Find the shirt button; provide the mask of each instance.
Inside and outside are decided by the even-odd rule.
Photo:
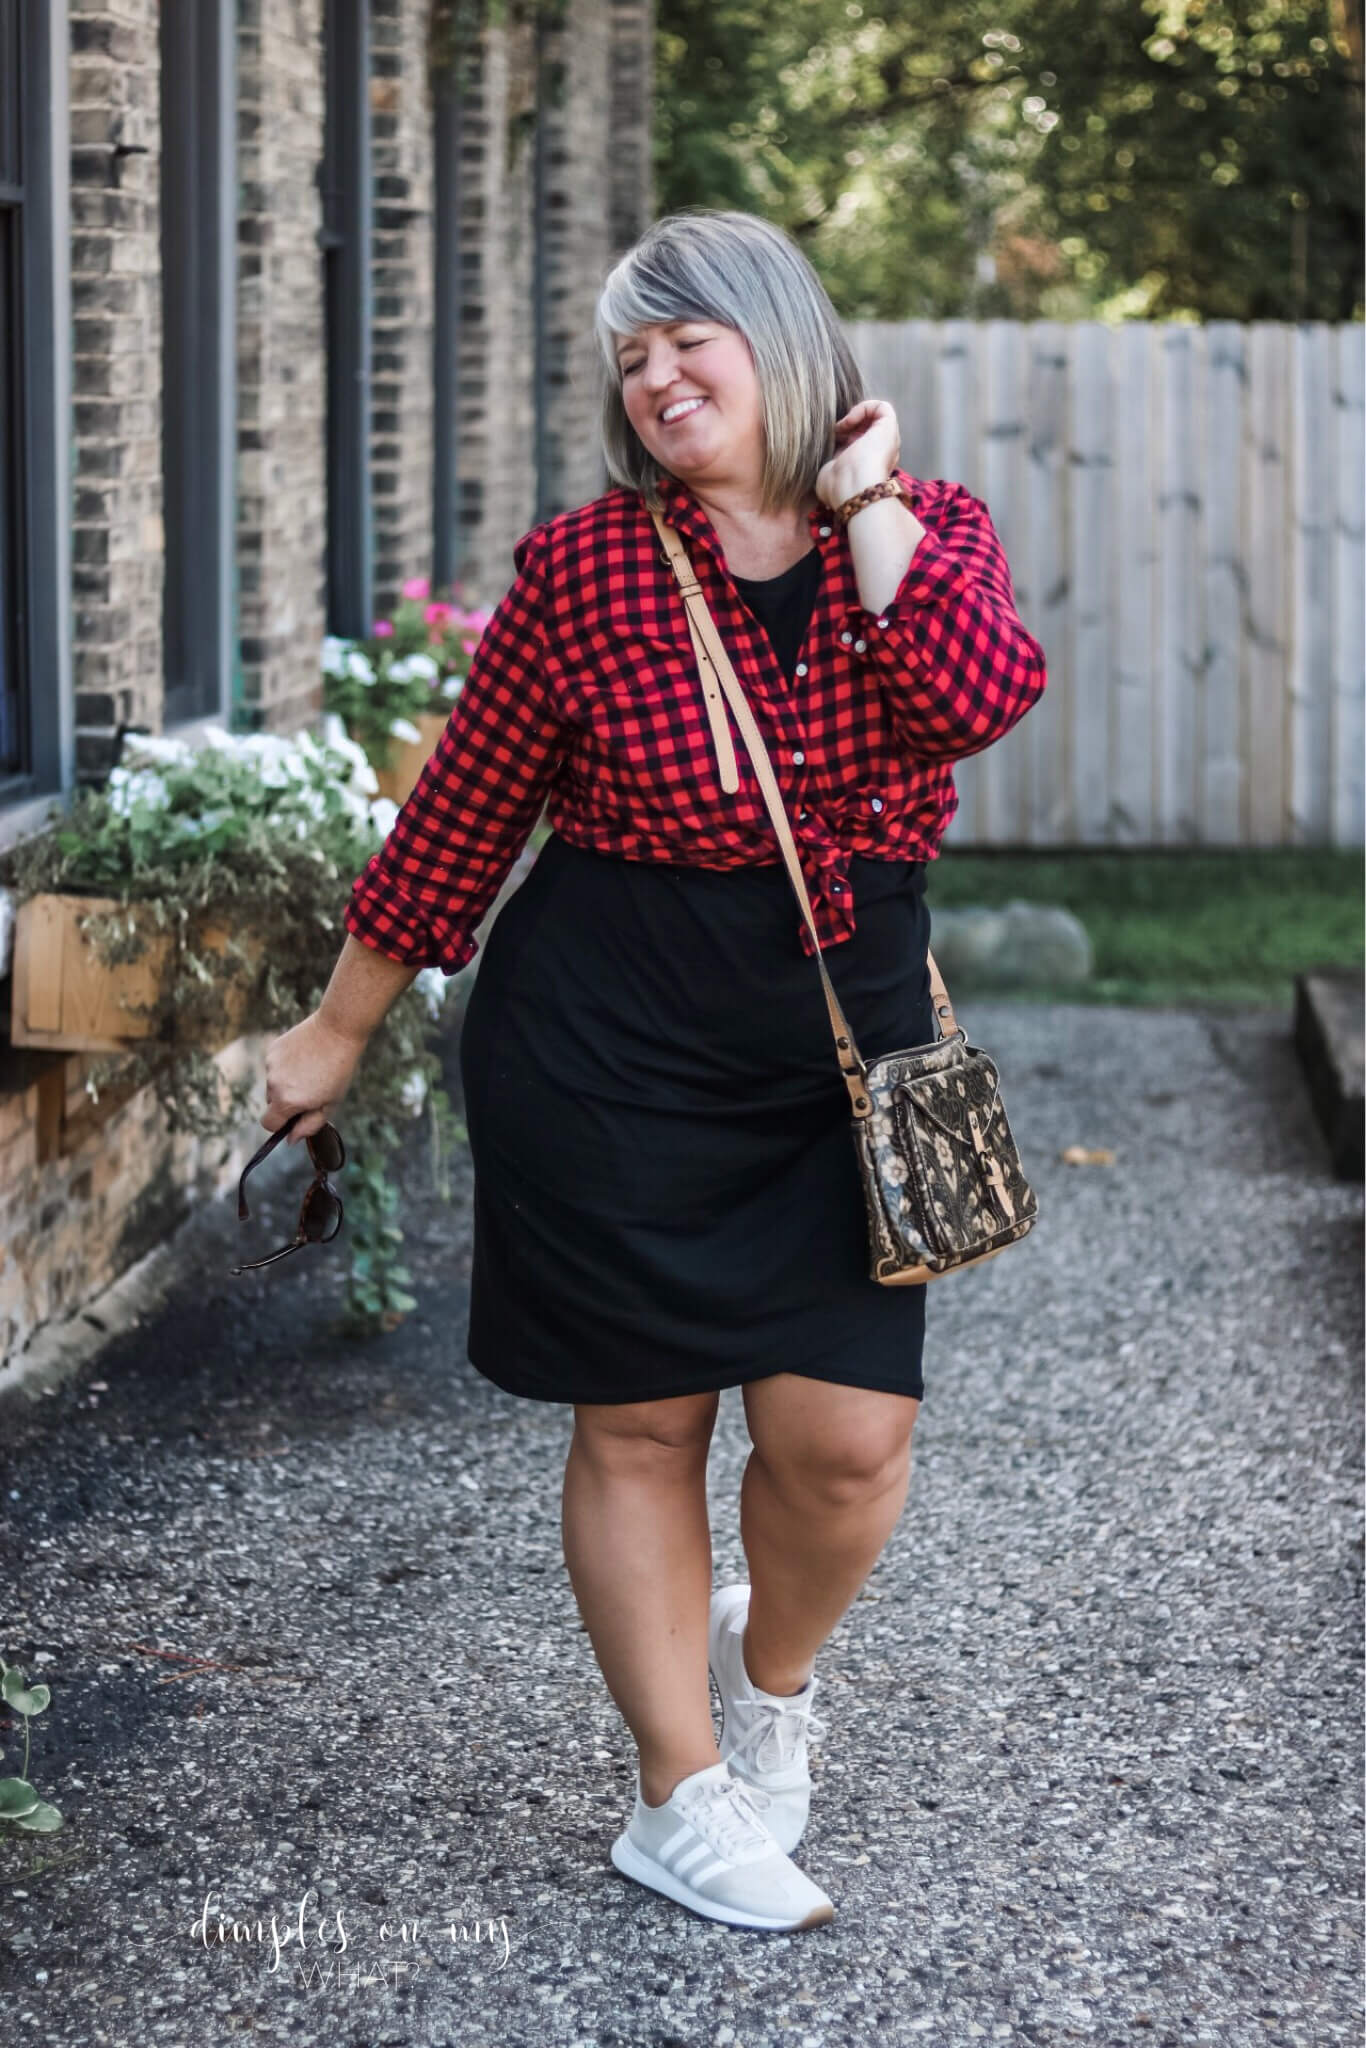
[[[793,764],[799,766],[804,764],[805,760],[804,752],[799,750],[793,752],[791,759]]]
[[[831,894],[842,893],[844,886],[841,882],[836,881],[831,884]]]
[[[829,537],[832,531],[831,526],[824,525],[819,528],[819,537]]]
[[[884,809],[884,801],[878,797],[871,798],[871,807],[874,812],[879,813]]]
[[[853,636],[850,632],[846,631],[841,636],[842,643],[848,645],[852,642]]]
[[[808,810],[801,810],[798,814],[798,822],[802,823],[806,822],[809,815]]]
[[[889,624],[888,618],[884,617],[878,619],[876,622],[879,627],[885,627]]]
[[[866,651],[866,642],[860,638],[854,644],[855,651],[860,653]]]
[[[799,676],[805,676],[808,672],[808,665],[804,663],[798,663],[795,670],[795,674]]]

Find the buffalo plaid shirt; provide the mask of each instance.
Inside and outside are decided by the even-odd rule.
[[[343,917],[347,932],[396,962],[457,972],[478,949],[475,934],[544,809],[555,832],[577,846],[638,861],[732,868],[782,857],[741,733],[734,733],[740,790],[723,793],[682,597],[640,493],[619,487],[531,529],[514,547],[516,578],[487,623],[444,732],[383,845],[355,880]],[[844,942],[856,928],[849,858],[932,860],[957,806],[951,764],[1000,740],[1038,699],[1046,685],[1045,654],[1017,618],[1009,569],[986,506],[956,482],[918,480],[898,469],[925,531],[894,598],[876,615],[860,604],[848,534],[824,506],[811,514],[811,537],[823,556],[821,583],[791,686],[765,631],[737,593],[711,520],[687,486],[666,474],[660,482],[664,516],[679,533],[766,744],[789,818],[823,947]],[[793,898],[798,944],[811,956],[810,932]]]

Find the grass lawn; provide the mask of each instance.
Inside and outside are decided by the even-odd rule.
[[[1077,989],[1030,992],[1029,999],[1180,1005],[1203,1003],[1292,1007],[1294,974],[1332,964],[1361,968],[1363,960],[1363,853],[1314,849],[1187,850],[1120,852],[1081,849],[1067,852],[946,850],[928,869],[927,898],[931,910],[973,906],[1001,907],[1016,898],[1062,906],[1078,916],[1093,943],[1095,976]]]

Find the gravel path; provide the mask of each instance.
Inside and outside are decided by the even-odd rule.
[[[226,1278],[240,1227],[224,1202],[193,1226],[172,1299],[72,1380],[3,1403],[0,1651],[54,1692],[34,1730],[33,1779],[67,1816],[55,1837],[0,1836],[0,1978],[11,2032],[57,2044],[307,2043],[624,2048],[843,2048],[852,2043],[1105,2043],[1323,2048],[1361,2040],[1361,1188],[1331,1181],[1280,1013],[1146,1012],[973,1002],[961,1019],[1001,1061],[1012,1123],[1044,1217],[1029,1240],[980,1271],[934,1283],[910,1499],[885,1555],[822,1655],[813,1819],[797,1857],[837,1900],[835,1922],[805,1935],[750,1935],[702,1921],[615,1874],[606,1852],[628,1815],[633,1751],[579,1625],[560,1549],[559,1493],[570,1411],[503,1396],[464,1362],[469,1182],[451,1213],[425,1211],[414,1166],[419,1308],[393,1337],[359,1346],[332,1333],[336,1264],[307,1254],[248,1282]],[[745,1575],[735,1506],[746,1444],[739,1391],[723,1395],[710,1473],[717,1580]],[[300,1166],[279,1160],[258,1242],[288,1236]],[[1059,1164],[1072,1142],[1115,1149],[1111,1166]]]

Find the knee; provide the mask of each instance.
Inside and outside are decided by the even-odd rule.
[[[788,1500],[835,1509],[852,1507],[881,1496],[908,1481],[910,1454],[910,1431],[889,1438],[870,1441],[866,1435],[844,1437],[838,1434],[785,1446],[781,1457],[759,1454],[772,1483]]]
[[[629,1404],[576,1405],[573,1448],[603,1472],[625,1474],[690,1471],[700,1464],[705,1465],[717,1412],[717,1396],[710,1395],[688,1403],[666,1401]]]

